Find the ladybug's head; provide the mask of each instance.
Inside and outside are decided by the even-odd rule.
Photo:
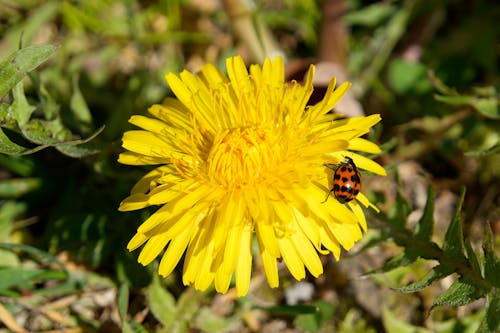
[[[354,161],[349,157],[347,156],[345,156],[345,163],[350,165],[354,167],[355,167]]]

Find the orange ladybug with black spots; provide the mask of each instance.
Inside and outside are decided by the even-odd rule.
[[[345,161],[337,165],[335,168],[333,179],[333,187],[329,192],[324,202],[328,200],[329,195],[333,192],[336,199],[341,203],[347,203],[353,200],[361,190],[361,181],[362,183],[361,175],[357,169],[356,165],[350,157],[345,157]],[[328,164],[324,165],[332,169],[333,169],[332,165]]]

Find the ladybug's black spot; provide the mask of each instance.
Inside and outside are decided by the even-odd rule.
[[[342,186],[341,188],[341,192],[343,192],[352,193],[353,189],[352,187],[346,186]]]
[[[355,189],[353,192],[354,195],[356,196],[359,192],[359,190]]]
[[[342,177],[342,182],[346,183],[348,180],[348,178],[344,177]]]
[[[346,172],[347,168],[348,167],[344,165],[344,167],[343,165],[340,169],[341,172]]]
[[[356,175],[351,176],[350,180],[353,182],[357,183],[361,182],[360,181],[359,177],[355,174]]]
[[[346,203],[352,200],[353,199],[349,197],[344,195],[337,195],[336,198],[340,203]]]
[[[334,184],[333,189],[333,191],[339,191],[340,187],[338,184]]]
[[[341,176],[339,175],[341,174],[335,174],[334,177],[334,179],[339,180]]]

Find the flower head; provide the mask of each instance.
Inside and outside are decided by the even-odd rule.
[[[155,118],[133,115],[129,121],[142,129],[125,132],[122,145],[127,151],[120,154],[119,162],[132,165],[159,165],[140,180],[120,206],[121,211],[135,210],[154,205],[161,207],[141,225],[128,245],[129,251],[144,245],[137,260],[145,266],[162,254],[158,272],[164,276],[170,274],[184,254],[183,283],[204,291],[214,282],[217,292],[227,292],[233,273],[238,296],[248,292],[252,267],[252,241],[255,235],[261,260],[270,287],[279,286],[277,259],[282,259],[293,276],[299,280],[304,278],[307,270],[316,278],[324,271],[318,255],[331,252],[338,261],[341,248],[349,250],[366,229],[366,220],[361,205],[374,207],[362,193],[346,205],[332,198],[323,202],[332,185],[332,171],[324,164],[337,164],[350,157],[359,169],[382,175],[386,173],[380,165],[354,151],[378,153],[379,147],[362,137],[381,119],[379,115],[339,120],[337,116],[329,112],[349,88],[350,83],[344,83],[335,89],[335,80],[331,81],[323,100],[315,105],[306,106],[313,89],[314,65],[310,67],[304,84],[284,82],[284,66],[281,58],[266,59],[263,66],[253,65],[248,72],[240,56],[227,59],[227,76],[210,64],[205,65],[197,75],[184,71],[179,75],[167,74],[166,79],[177,99],[168,98],[160,105],[150,106],[149,113]]]

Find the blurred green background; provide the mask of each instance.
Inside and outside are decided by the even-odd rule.
[[[401,216],[407,230],[414,230],[429,200],[428,186],[434,188],[432,240],[441,245],[460,200],[460,188],[467,188],[461,211],[464,236],[478,254],[491,225],[495,252],[500,242],[500,123],[499,98],[500,6],[494,1],[481,0],[333,1],[292,0],[268,1],[165,0],[161,1],[72,1],[0,0],[0,60],[2,64],[0,91],[5,92],[0,105],[0,253],[0,332],[37,332],[41,331],[93,332],[475,332],[484,316],[485,297],[461,307],[443,306],[428,313],[434,300],[454,282],[449,276],[415,293],[402,293],[391,289],[422,278],[436,264],[420,259],[407,266],[361,279],[362,274],[382,267],[386,261],[400,253],[408,245],[394,240],[384,226],[395,216]],[[168,72],[195,71],[205,62],[216,63],[223,71],[226,56],[241,54],[247,63],[260,63],[265,55],[280,54],[285,57],[287,78],[300,80],[309,63],[317,63],[317,76],[352,81],[353,87],[341,111],[347,116],[381,113],[383,121],[368,136],[384,148],[377,161],[386,167],[389,177],[364,176],[364,189],[383,212],[367,216],[370,230],[360,245],[337,263],[330,257],[324,259],[325,275],[297,283],[284,269],[280,274],[280,289],[269,289],[261,266],[255,267],[249,295],[238,300],[231,291],[226,295],[195,291],[182,285],[180,268],[165,279],[157,277],[155,264],[143,268],[136,260],[138,252],[128,253],[125,245],[151,211],[119,213],[117,207],[146,169],[117,164],[122,133],[132,127],[126,122],[132,114],[145,114],[148,107],[171,94],[163,76]],[[21,84],[9,83],[18,71],[16,65],[28,72]],[[318,92],[326,86],[318,79]]]

